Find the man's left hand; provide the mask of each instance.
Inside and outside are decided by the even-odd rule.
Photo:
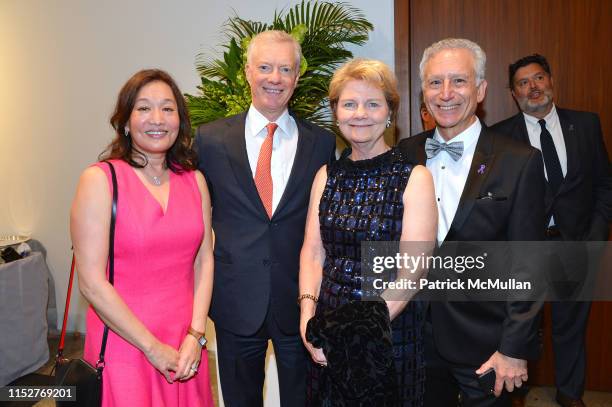
[[[508,392],[512,392],[516,386],[516,388],[520,388],[523,382],[528,380],[527,360],[521,359],[517,359],[504,355],[497,351],[475,372],[479,375],[491,368],[495,370],[496,377],[494,389],[494,393],[496,397],[500,396],[504,386]]]

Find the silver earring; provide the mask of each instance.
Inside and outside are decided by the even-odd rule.
[[[340,123],[337,119],[336,124],[336,126],[339,127],[340,125]]]
[[[390,128],[391,126],[391,121],[390,117],[388,117],[386,123],[386,128]]]
[[[125,137],[129,137],[130,134],[128,129],[126,128],[125,127],[124,132]]]

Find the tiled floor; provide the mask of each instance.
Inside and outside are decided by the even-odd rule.
[[[517,400],[513,407],[556,407],[559,405],[554,401],[555,393],[555,389],[551,387],[535,387],[531,389],[522,402]],[[588,407],[612,407],[612,393],[588,391],[583,398]],[[66,338],[64,354],[66,358],[77,358],[82,356],[84,338],[79,335],[70,335]],[[44,374],[49,374],[52,370],[59,340],[56,336],[49,338],[50,355],[53,355],[48,363],[36,372]],[[35,407],[54,407],[55,403],[50,400],[44,400],[35,404]],[[209,350],[209,366],[215,367],[215,353]],[[212,388],[215,405],[218,405],[218,390],[214,384]],[[216,369],[211,368],[210,374],[211,378],[211,383],[216,384]]]

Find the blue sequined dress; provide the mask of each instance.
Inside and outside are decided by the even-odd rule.
[[[326,255],[323,270],[323,276],[316,314],[337,307],[347,302],[361,300],[361,241],[400,241],[402,227],[403,207],[402,197],[413,167],[396,147],[388,151],[372,159],[357,161],[343,158],[328,166],[326,185],[319,205],[319,216],[321,236]],[[423,333],[424,312],[422,303],[411,301],[404,311],[392,321],[393,348],[398,390],[402,406],[422,406],[425,378]],[[330,379],[326,373],[326,369],[312,363],[309,370],[308,383],[308,406],[334,405],[334,400],[321,400]]]

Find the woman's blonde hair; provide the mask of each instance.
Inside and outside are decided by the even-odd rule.
[[[360,58],[356,58],[342,65],[333,75],[329,88],[329,99],[331,108],[335,115],[339,97],[347,82],[354,80],[361,80],[382,90],[389,108],[391,120],[395,120],[399,106],[399,94],[397,88],[397,79],[389,67],[384,63],[377,60]]]

